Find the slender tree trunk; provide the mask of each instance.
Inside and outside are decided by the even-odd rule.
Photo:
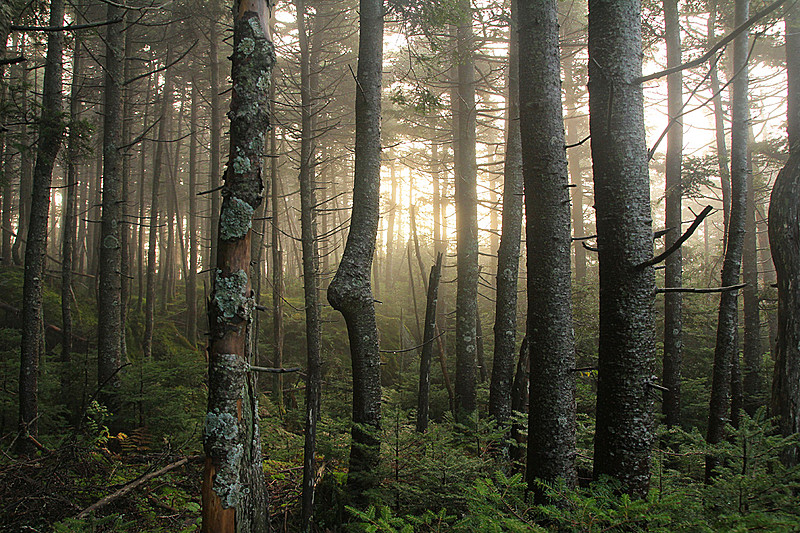
[[[653,399],[648,383],[652,379],[655,359],[654,318],[654,268],[639,266],[651,259],[653,250],[647,157],[643,116],[642,85],[633,81],[641,74],[642,51],[640,2],[636,0],[620,0],[613,2],[592,2],[589,7],[589,79],[590,121],[600,272],[599,378],[598,383],[594,467],[594,477],[608,475],[621,481],[623,491],[643,498],[648,493],[650,473],[650,449],[653,442]]]
[[[354,503],[362,507],[368,500],[367,492],[379,483],[381,398],[380,363],[379,344],[370,274],[375,247],[379,216],[380,186],[380,149],[381,89],[383,46],[383,2],[379,0],[360,0],[360,25],[356,98],[355,163],[352,213],[345,251],[334,278],[327,289],[328,300],[333,308],[341,312],[347,325],[353,372],[353,421],[347,489]]]
[[[528,432],[526,480],[531,488],[537,478],[552,483],[562,479],[569,487],[575,487],[576,477],[574,462],[576,443],[575,354],[571,304],[571,245],[569,183],[562,112],[557,0],[549,0],[542,2],[520,2],[519,24],[520,121],[525,198],[528,275],[528,323],[527,332],[530,354],[530,377],[531,397],[528,426],[535,429]],[[535,499],[544,501],[545,493],[534,488]]]
[[[247,370],[253,359],[247,348],[254,308],[250,276],[252,217],[262,201],[263,187],[261,179],[266,135],[270,126],[270,104],[267,90],[275,55],[269,32],[269,5],[261,0],[235,0],[234,36],[231,75],[233,87],[229,116],[231,120],[229,160],[225,177],[225,191],[219,221],[216,273],[208,310],[211,327],[209,345],[209,396],[204,435],[205,464],[202,491],[202,531],[208,533],[259,533],[269,530],[269,510],[261,458],[261,445],[258,426],[258,401],[254,374]]]
[[[670,249],[681,235],[682,195],[681,175],[682,165],[683,127],[682,119],[678,117],[682,110],[682,73],[678,72],[668,76],[668,119],[674,121],[667,135],[665,213],[665,223],[668,231],[665,237],[665,248]],[[664,344],[662,383],[667,390],[663,393],[662,409],[667,427],[679,426],[681,421],[681,394],[682,336],[682,294],[678,292],[665,293]],[[666,21],[665,37],[667,49],[667,68],[675,67],[681,63],[681,45],[678,0],[664,0],[663,4]],[[665,260],[665,287],[682,287],[682,252],[679,248]]]
[[[210,221],[211,249],[210,264],[216,266],[216,244],[218,240],[218,233],[221,194],[218,189],[220,185],[221,133],[221,115],[222,111],[220,99],[221,88],[219,78],[219,38],[216,20],[211,20],[209,37],[210,41],[209,55],[210,54],[211,101],[210,162],[210,180],[209,185],[211,201],[211,216]],[[212,268],[210,276],[212,280],[215,274]]]
[[[744,246],[742,262],[742,274],[743,282],[747,284],[742,291],[744,314],[743,371],[742,385],[743,389],[743,409],[751,418],[758,408],[765,403],[762,373],[762,350],[761,327],[758,266],[758,246],[757,235],[755,195],[753,184],[752,161],[751,169],[747,176],[747,190]]]
[[[456,367],[455,390],[456,417],[461,420],[473,413],[477,407],[476,400],[476,339],[478,262],[476,134],[476,118],[472,18],[472,9],[468,0],[459,0],[457,4],[460,17],[456,32],[457,62],[457,89],[456,116],[457,130],[456,178],[457,270],[456,323]]]
[[[29,107],[29,78],[28,69],[21,66],[20,70],[21,96],[21,109],[22,119],[19,128],[19,144],[21,148],[20,163],[20,172],[18,214],[18,230],[12,248],[12,257],[14,264],[21,265],[24,252],[23,244],[26,240],[29,229],[26,223],[30,218],[31,190],[33,175],[33,152],[28,133]],[[26,52],[25,39],[19,47],[23,56]]]
[[[737,285],[739,280],[744,242],[748,164],[748,74],[747,69],[748,45],[748,35],[746,31],[734,40],[734,70],[736,74],[732,84],[731,171],[731,206],[727,242],[721,276],[721,286]],[[726,291],[721,293],[713,371],[707,438],[709,444],[718,444],[723,437],[725,425],[729,419],[731,370],[733,357],[738,359],[738,291]],[[749,0],[736,0],[735,25],[743,23],[749,17]],[[706,481],[711,479],[719,459],[709,455],[706,459]]]
[[[284,275],[283,252],[281,244],[280,215],[278,210],[279,200],[279,183],[278,164],[275,128],[270,131],[270,153],[274,155],[270,160],[272,215],[272,264],[273,268],[272,287],[273,322],[273,366],[280,369],[283,364],[283,355],[284,337],[283,314]],[[272,377],[272,401],[279,409],[283,410],[283,375],[279,373]],[[271,101],[274,100],[274,83],[273,85]]]
[[[788,131],[790,158],[777,177],[771,196],[768,216],[770,245],[777,276],[778,298],[778,332],[775,350],[775,366],[772,385],[771,414],[777,417],[781,434],[788,437],[800,431],[800,206],[797,201],[800,196],[800,15],[795,7],[786,11],[786,49],[788,84]],[[783,451],[782,459],[787,466],[796,466],[800,460],[800,450],[796,444]]]
[[[152,358],[155,307],[156,297],[156,253],[159,229],[159,199],[161,175],[164,169],[164,162],[165,144],[169,123],[168,119],[172,105],[173,80],[171,68],[167,68],[164,75],[165,82],[162,88],[162,94],[158,137],[153,164],[153,169],[148,239],[146,286],[145,328],[143,346],[144,357],[148,360]],[[169,45],[165,64],[169,65],[172,60],[172,49]]]
[[[63,32],[49,32],[43,86],[42,109],[39,128],[36,163],[33,174],[32,196],[25,254],[22,308],[22,331],[19,388],[19,432],[16,450],[21,453],[33,452],[35,448],[30,438],[38,438],[38,386],[39,362],[43,344],[43,303],[42,299],[44,271],[46,260],[48,219],[52,172],[59,149],[64,128],[61,111]],[[49,26],[62,26],[64,21],[64,0],[51,0],[50,6]]]
[[[121,261],[120,272],[121,285],[120,292],[120,329],[120,348],[121,362],[127,355],[127,318],[130,301],[131,243],[130,212],[131,182],[131,155],[128,150],[131,139],[131,89],[125,88],[122,97],[122,120],[121,135],[123,147],[121,153],[121,173],[122,187],[121,214],[122,220],[120,230]],[[124,66],[122,76],[123,83],[131,77],[130,59],[133,54],[133,41],[132,32],[126,31],[123,59]]]
[[[189,196],[189,225],[188,232],[189,248],[188,269],[186,279],[187,323],[187,339],[193,346],[197,344],[197,271],[198,264],[197,219],[197,156],[198,134],[198,95],[197,78],[192,78],[190,116],[190,137],[189,170]]]
[[[426,310],[420,365],[419,389],[417,407],[416,431],[422,433],[427,430],[429,417],[430,369],[433,350],[433,343],[436,330],[436,311],[438,295],[438,291],[443,255],[438,253],[435,265],[431,267],[428,284]]]
[[[505,424],[511,416],[511,387],[513,379],[516,353],[517,315],[517,290],[523,207],[523,186],[521,144],[519,117],[519,59],[517,21],[519,3],[515,0],[512,4],[512,24],[511,29],[508,74],[508,109],[507,116],[503,195],[502,200],[502,232],[498,252],[496,304],[494,331],[494,351],[489,400],[489,414],[500,424]]]
[[[117,398],[120,381],[118,370],[121,364],[122,336],[124,332],[121,313],[122,306],[121,283],[122,259],[121,255],[123,211],[121,152],[122,138],[122,117],[124,46],[121,23],[107,25],[104,101],[102,210],[101,236],[99,256],[98,341],[98,387],[102,392],[101,399],[115,416],[119,405]],[[107,20],[114,20],[123,13],[122,8],[108,3]]]
[[[72,308],[72,281],[74,265],[76,228],[77,219],[76,208],[78,185],[79,154],[78,149],[80,141],[76,125],[80,119],[81,107],[81,92],[84,81],[81,73],[83,62],[81,33],[77,32],[74,37],[73,62],[70,101],[70,122],[72,126],[69,131],[67,151],[67,174],[63,218],[61,297],[62,324],[61,379],[61,395],[66,402],[70,420],[73,424],[78,424],[79,407],[75,399],[77,391],[73,389],[72,379],[75,374],[71,365],[73,340]]]
[[[313,515],[316,469],[315,451],[316,447],[317,421],[320,415],[321,357],[321,325],[319,283],[318,277],[319,259],[317,240],[317,228],[315,164],[315,124],[314,95],[311,91],[309,47],[305,19],[305,0],[295,0],[300,50],[301,84],[301,137],[300,160],[301,238],[303,257],[303,272],[306,330],[307,365],[306,374],[306,415],[304,449],[302,507],[302,531],[310,531]]]
[[[0,232],[2,239],[0,246],[0,263],[7,265],[12,264],[12,200],[13,190],[11,176],[11,161],[12,157],[11,142],[7,134],[7,129],[4,124],[0,136],[0,182],[2,182],[2,218]],[[5,67],[0,67],[0,105],[5,108],[8,95],[7,87],[8,85],[5,76],[6,71]],[[2,40],[0,44],[4,54],[6,41]]]
[[[573,235],[576,239],[574,246],[575,280],[577,284],[585,283],[587,268],[587,261],[586,250],[582,245],[582,239],[585,235],[584,222],[584,187],[581,172],[581,157],[583,150],[581,146],[574,146],[581,141],[580,137],[581,131],[585,126],[585,120],[579,116],[571,116],[565,121],[567,145],[573,146],[569,151],[568,168],[572,186],[572,219]],[[584,111],[579,109],[579,87],[575,79],[576,62],[573,53],[568,53],[563,61],[563,65],[565,84],[564,88],[566,109],[575,115],[579,115]]]
[[[139,146],[139,172],[138,195],[138,215],[137,219],[138,223],[137,236],[137,287],[138,291],[137,310],[141,312],[143,303],[145,290],[145,257],[144,248],[145,214],[146,213],[145,204],[146,163],[147,143],[143,138]],[[143,123],[143,132],[147,131],[148,127],[148,118],[149,104],[151,96],[151,80],[148,79],[147,89],[145,93],[145,100]]]

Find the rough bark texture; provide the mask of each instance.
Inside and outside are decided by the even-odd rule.
[[[121,363],[122,336],[124,332],[122,325],[121,273],[122,263],[121,251],[122,225],[122,203],[124,199],[122,195],[122,99],[123,67],[125,62],[122,23],[107,25],[104,101],[102,211],[99,263],[98,322],[98,387],[102,389],[101,399],[114,415],[118,415],[116,397],[120,382],[120,377],[117,371]],[[107,20],[119,18],[123,9],[109,3],[107,11]]]
[[[731,199],[730,219],[728,223],[727,242],[721,276],[721,286],[731,286],[739,283],[745,230],[746,196],[748,165],[748,74],[746,65],[748,53],[748,34],[745,32],[734,40],[734,69],[736,76],[732,81],[731,126]],[[708,444],[718,444],[723,437],[725,425],[729,420],[731,369],[733,358],[738,358],[738,291],[721,292],[714,360],[707,438]],[[749,0],[736,0],[735,17],[737,26],[748,18]],[[710,479],[717,462],[716,457],[708,456],[706,462],[706,480]]]
[[[309,532],[313,515],[316,469],[315,451],[316,447],[317,423],[320,416],[321,390],[321,326],[319,280],[319,259],[317,235],[316,187],[315,170],[315,137],[314,96],[311,89],[311,64],[305,18],[305,0],[295,0],[300,50],[301,84],[301,132],[300,165],[301,236],[305,311],[307,368],[306,373],[306,412],[304,446],[301,530]]]
[[[381,390],[379,345],[370,275],[376,240],[379,217],[380,174],[381,78],[383,50],[383,5],[381,0],[360,0],[360,28],[355,110],[355,162],[352,215],[345,250],[334,278],[327,289],[328,302],[344,316],[348,331],[353,373],[352,437],[347,488],[355,505],[364,505],[368,497],[366,491],[376,486],[379,480],[377,469],[380,459]]]
[[[771,414],[777,417],[781,435],[788,436],[800,432],[800,207],[797,200],[800,196],[800,15],[796,7],[786,13],[786,46],[788,81],[788,123],[790,159],[777,177],[771,196],[769,211],[769,234],[771,251],[777,274],[778,296],[778,332],[775,350],[775,365],[772,387]],[[800,451],[796,445],[784,451],[783,460],[789,466],[797,465],[800,460]]]
[[[455,173],[456,226],[457,238],[457,282],[455,343],[456,357],[455,402],[456,418],[463,419],[476,410],[477,300],[478,266],[476,137],[476,115],[473,46],[472,9],[468,0],[459,0],[457,4],[461,19],[456,30],[457,89],[454,121],[457,125]]]
[[[29,436],[36,438],[38,434],[38,366],[43,343],[42,334],[43,308],[42,295],[47,243],[48,219],[50,203],[50,187],[54,163],[60,147],[64,126],[61,115],[63,32],[49,32],[43,84],[42,108],[32,186],[30,212],[25,253],[22,310],[22,329],[19,386],[19,433],[16,450],[25,453],[32,451]],[[50,4],[49,25],[62,26],[64,18],[64,0],[53,0]]]
[[[494,353],[490,386],[489,413],[499,424],[505,424],[511,415],[511,386],[514,375],[514,363],[516,354],[517,314],[517,292],[523,206],[522,163],[519,115],[519,89],[517,11],[517,1],[512,2],[512,18],[508,73],[508,97],[507,132],[504,169],[504,180],[502,204],[502,231],[497,258],[496,303],[494,330]]]
[[[681,175],[682,163],[683,128],[682,119],[678,116],[682,110],[682,72],[677,72],[667,77],[668,99],[668,116],[670,121],[675,121],[667,133],[665,211],[665,225],[668,230],[664,242],[665,249],[670,249],[681,235],[682,195]],[[661,382],[667,390],[663,392],[662,410],[667,427],[680,425],[681,417],[682,312],[682,295],[679,291],[665,294],[663,373]],[[665,37],[667,49],[667,69],[679,65],[681,61],[680,29],[677,0],[664,0],[665,26]],[[666,287],[682,287],[682,252],[679,248],[666,258],[664,283]]]
[[[576,481],[574,462],[576,441],[575,354],[571,307],[571,241],[569,188],[561,98],[560,57],[556,0],[538,2],[521,2],[519,14],[520,63],[520,120],[526,213],[528,318],[527,333],[530,357],[530,399],[528,428],[536,428],[528,432],[526,480],[532,488],[536,479],[554,483],[561,479],[572,488]],[[541,491],[534,490],[535,497],[541,500],[544,496]]]
[[[429,419],[430,370],[433,351],[433,345],[436,329],[436,314],[439,283],[441,272],[443,254],[439,253],[435,265],[431,267],[428,284],[426,309],[420,366],[417,408],[416,431],[421,433],[426,431]]]
[[[592,0],[589,4],[589,74],[590,120],[600,271],[600,304],[599,367],[594,467],[594,477],[607,475],[620,480],[624,491],[643,497],[648,493],[651,449],[653,442],[653,401],[649,385],[654,370],[654,269],[640,265],[652,257],[652,226],[641,85],[632,82],[641,72],[642,50],[639,0],[602,1]]]
[[[267,3],[262,0],[237,0],[234,9],[234,35],[231,76],[233,83],[230,113],[230,155],[225,177],[218,233],[216,274],[209,304],[210,339],[209,344],[209,398],[204,433],[205,464],[202,495],[202,531],[210,533],[255,533],[269,530],[268,502],[261,461],[261,445],[258,427],[258,405],[254,374],[248,371],[252,355],[246,348],[255,304],[250,279],[252,216],[263,200],[262,167],[266,138],[270,125],[269,85],[274,58],[274,50],[269,34]]]

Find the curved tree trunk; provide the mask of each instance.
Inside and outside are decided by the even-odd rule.
[[[569,185],[562,111],[557,0],[538,2],[520,2],[519,39],[520,120],[526,213],[528,320],[527,327],[530,361],[530,391],[526,480],[531,488],[537,479],[552,483],[563,480],[569,488],[575,486],[576,407],[575,394],[575,354],[571,304],[571,243]],[[544,501],[543,491],[534,489],[535,499]]]
[[[28,437],[38,438],[38,387],[39,361],[43,346],[43,305],[42,296],[47,244],[48,218],[50,203],[50,188],[54,164],[61,145],[61,140],[64,127],[61,115],[63,32],[49,32],[43,86],[42,109],[39,127],[36,162],[33,173],[32,194],[25,252],[22,311],[22,331],[19,388],[19,434],[16,447],[19,452],[26,453],[36,450]],[[49,24],[53,26],[62,26],[64,19],[64,0],[51,0]]]
[[[653,375],[655,354],[654,324],[654,269],[639,266],[653,257],[652,226],[641,84],[633,82],[641,73],[642,50],[639,0],[618,0],[612,2],[594,1],[589,4],[589,80],[590,124],[600,270],[600,303],[599,368],[594,466],[594,477],[607,475],[621,480],[625,492],[644,497],[649,489],[651,447],[653,443],[653,400],[648,384]]]
[[[770,245],[777,275],[778,295],[778,333],[775,351],[776,355],[772,389],[771,414],[778,417],[778,424],[782,435],[787,436],[800,432],[800,206],[797,201],[800,196],[800,15],[795,7],[786,13],[786,47],[788,82],[788,124],[790,159],[777,177],[771,196],[769,211],[769,227]],[[800,450],[796,445],[783,452],[783,459],[787,466],[797,465],[800,460]]]
[[[381,81],[383,49],[383,4],[381,0],[360,0],[360,26],[356,100],[355,163],[352,213],[349,232],[343,256],[327,293],[329,303],[344,316],[348,331],[353,373],[352,438],[347,489],[356,505],[366,504],[366,491],[376,486],[379,480],[377,469],[380,459],[381,388],[379,343],[370,278],[379,218],[380,168]]]
[[[269,31],[268,4],[262,0],[235,0],[234,35],[231,76],[234,88],[231,99],[230,156],[226,172],[218,232],[216,273],[208,307],[210,328],[209,355],[209,398],[204,433],[205,463],[202,492],[202,531],[209,533],[259,533],[269,530],[268,502],[261,461],[261,444],[259,435],[257,391],[254,374],[248,370],[253,358],[247,347],[255,305],[251,285],[251,243],[253,215],[263,200],[262,168],[266,137],[270,126],[270,106],[268,88],[275,58]]]

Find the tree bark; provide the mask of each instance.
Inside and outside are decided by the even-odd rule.
[[[202,493],[202,531],[209,533],[255,533],[269,530],[268,500],[261,461],[261,445],[258,426],[258,401],[254,374],[248,371],[253,359],[246,346],[255,305],[251,288],[251,242],[253,214],[262,202],[263,186],[261,178],[266,135],[270,127],[269,83],[275,57],[269,31],[269,5],[264,0],[235,0],[234,36],[231,75],[233,86],[229,116],[231,120],[229,161],[226,172],[218,232],[216,273],[208,307],[210,328],[209,355],[209,398],[204,433],[205,464]]]
[[[305,19],[305,0],[295,0],[300,51],[301,83],[301,131],[300,168],[301,234],[305,312],[307,369],[306,374],[306,412],[304,444],[301,531],[310,531],[313,514],[316,474],[316,446],[317,422],[320,416],[321,390],[321,326],[319,280],[319,258],[317,236],[316,186],[315,171],[315,145],[316,125],[314,105],[316,95],[311,90],[311,67],[308,38]]]
[[[477,203],[476,127],[477,110],[475,103],[474,61],[473,52],[472,9],[469,0],[458,0],[457,5],[460,18],[456,31],[457,78],[455,116],[457,126],[455,174],[456,192],[457,259],[456,332],[455,346],[456,354],[455,400],[456,418],[463,421],[477,409],[476,388],[477,314],[478,252]]]
[[[494,351],[489,400],[489,414],[501,425],[506,424],[511,415],[511,392],[517,348],[516,344],[517,326],[517,292],[523,208],[523,186],[521,144],[519,116],[519,44],[517,27],[518,1],[512,2],[512,15],[509,47],[507,134],[505,151],[504,176],[502,203],[502,229],[497,260],[496,305],[494,329]]]
[[[197,269],[198,265],[197,218],[197,157],[198,135],[198,100],[199,90],[197,86],[197,78],[192,78],[190,117],[189,190],[189,204],[188,208],[189,222],[188,234],[189,246],[188,270],[186,278],[187,326],[187,339],[194,347],[197,343]]]
[[[35,450],[29,437],[38,438],[38,387],[39,361],[43,346],[43,305],[42,296],[46,259],[48,220],[52,172],[61,143],[64,126],[61,115],[63,35],[60,31],[48,34],[48,41],[43,84],[42,110],[39,126],[36,161],[33,173],[30,213],[25,251],[22,309],[22,330],[19,387],[19,433],[17,443],[17,452],[28,453]],[[64,0],[51,0],[49,22],[52,26],[60,26],[64,19]]]
[[[217,250],[213,243],[218,242],[218,233],[220,206],[220,193],[219,188],[220,184],[221,154],[221,115],[222,111],[220,99],[221,88],[219,78],[219,39],[217,25],[218,21],[210,20],[209,42],[211,94],[210,96],[211,108],[210,139],[210,179],[209,186],[211,202],[211,211],[210,226],[211,230],[210,265],[217,265],[216,255]],[[212,268],[210,275],[212,283],[215,274]]]
[[[574,462],[576,450],[575,352],[571,305],[571,242],[569,186],[562,110],[557,0],[539,2],[520,2],[519,35],[520,122],[526,215],[528,319],[527,332],[530,356],[530,381],[531,397],[529,412],[526,481],[534,490],[535,500],[545,501],[545,494],[533,484],[537,479],[552,483],[563,480],[568,487],[574,487],[576,480]]]
[[[748,74],[747,69],[748,45],[748,33],[744,32],[734,40],[734,67],[735,77],[732,82],[731,171],[731,204],[727,243],[721,276],[721,286],[737,285],[739,281],[744,241],[748,166]],[[738,335],[738,291],[721,292],[713,371],[707,438],[709,444],[718,444],[723,437],[725,425],[729,420],[731,370],[733,358],[739,358]],[[735,0],[735,26],[743,22],[749,17],[749,0]],[[718,460],[715,456],[706,456],[706,481],[712,479]]]
[[[758,265],[758,251],[755,196],[753,184],[752,162],[747,177],[747,189],[744,245],[742,263],[742,281],[747,284],[742,291],[744,315],[743,369],[742,376],[743,400],[743,409],[751,418],[758,408],[765,403],[762,373],[762,347]]]
[[[641,73],[642,48],[640,2],[636,0],[608,2],[593,0],[589,5],[589,81],[590,125],[600,270],[600,304],[599,367],[594,467],[594,477],[607,475],[622,481],[622,491],[641,497],[646,496],[649,488],[651,446],[653,442],[653,399],[648,385],[653,375],[655,350],[654,327],[654,268],[640,266],[652,257],[653,250],[648,171],[644,124],[642,86],[633,82]]]
[[[121,349],[124,330],[122,323],[121,272],[122,267],[121,246],[123,218],[122,205],[125,200],[122,195],[122,170],[121,166],[122,130],[122,117],[124,46],[121,23],[107,25],[104,100],[102,211],[99,262],[98,325],[98,386],[101,390],[100,399],[116,417],[119,404],[117,397],[121,377],[118,372],[122,359]],[[123,9],[113,4],[107,4],[107,20],[115,20],[123,13]]]
[[[667,230],[664,241],[665,249],[670,249],[682,234],[682,187],[681,180],[682,164],[683,122],[679,116],[683,108],[682,87],[682,72],[677,72],[667,77],[668,101],[668,118],[670,122],[674,121],[667,134],[665,201],[665,222]],[[682,337],[682,294],[678,292],[665,293],[664,328],[664,345],[662,383],[667,390],[663,392],[662,410],[667,427],[679,426],[681,421],[681,393]],[[667,69],[681,64],[681,49],[680,26],[677,0],[664,0],[665,26],[665,37],[667,49]],[[666,258],[664,283],[666,287],[682,287],[682,252],[679,248]]]
[[[271,241],[272,251],[272,296],[273,318],[273,366],[280,369],[283,364],[284,331],[283,318],[284,273],[283,250],[281,244],[280,215],[277,207],[279,202],[279,181],[277,152],[275,128],[270,131],[270,152],[273,156],[270,161],[271,189],[272,237]],[[283,374],[274,374],[272,380],[272,401],[278,408],[283,411]],[[272,95],[271,101],[274,101],[274,83],[271,87]]]
[[[428,426],[429,416],[430,370],[433,351],[433,343],[436,332],[436,311],[438,295],[438,291],[443,255],[438,253],[435,265],[431,267],[427,291],[427,298],[425,320],[420,363],[419,386],[417,408],[416,431],[422,433],[426,431]]]
[[[778,417],[778,426],[782,435],[787,437],[800,431],[800,207],[796,199],[800,197],[800,17],[796,7],[786,12],[786,49],[788,84],[788,130],[790,158],[778,176],[772,191],[768,216],[770,245],[777,276],[778,296],[778,332],[775,348],[775,365],[772,384],[771,415]],[[800,450],[796,444],[783,451],[782,459],[787,466],[796,466],[800,461]]]
[[[380,460],[380,444],[381,392],[379,344],[370,276],[379,219],[380,179],[380,153],[381,83],[383,48],[383,3],[379,0],[360,0],[360,27],[355,112],[355,162],[352,215],[346,245],[340,264],[327,292],[329,303],[344,316],[348,331],[353,372],[353,423],[347,489],[354,503],[361,506],[367,503],[366,491],[377,486],[379,479],[377,470]]]
[[[19,127],[19,144],[21,148],[20,161],[19,201],[18,206],[18,231],[11,249],[13,263],[21,266],[24,253],[23,242],[27,241],[29,228],[25,222],[30,219],[31,195],[31,190],[33,175],[33,164],[32,151],[27,124],[29,111],[29,96],[28,92],[29,78],[28,69],[21,65],[20,72],[22,90],[21,95],[21,106],[22,122]],[[26,48],[24,38],[20,45],[21,55],[25,55]]]
[[[164,75],[164,84],[162,88],[162,93],[159,128],[153,164],[153,169],[148,237],[146,288],[145,326],[143,346],[144,357],[148,360],[152,358],[153,336],[155,324],[154,320],[156,297],[156,252],[159,229],[159,199],[161,175],[164,169],[164,160],[165,144],[169,123],[169,115],[171,115],[173,84],[172,68],[166,68]],[[168,46],[165,64],[169,66],[172,61],[172,47]]]

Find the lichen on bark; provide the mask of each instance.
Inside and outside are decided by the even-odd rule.
[[[252,227],[252,220],[254,209],[250,204],[234,196],[229,196],[224,199],[219,224],[219,235],[222,240],[231,240],[243,238]]]

